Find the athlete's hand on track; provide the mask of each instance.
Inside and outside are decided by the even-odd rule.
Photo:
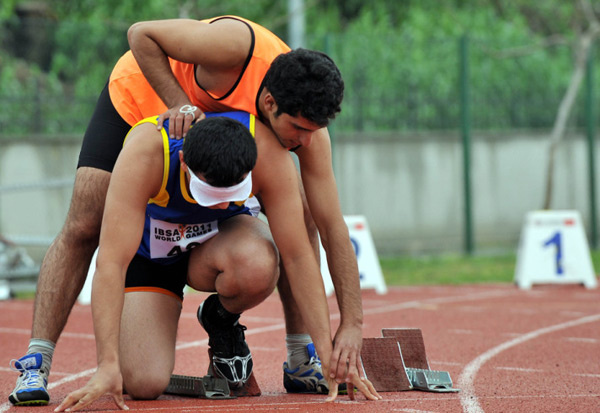
[[[184,105],[180,105],[169,109],[158,117],[157,126],[158,130],[162,129],[165,120],[170,119],[169,124],[169,137],[179,139],[185,137],[192,124],[196,121],[204,119],[205,115],[199,108],[190,104],[186,104]]]
[[[327,378],[329,389],[329,393],[326,402],[332,402],[337,398],[338,392],[338,384],[335,379],[331,378]]]
[[[129,410],[124,401],[122,391],[122,377],[117,365],[116,369],[112,368],[98,369],[85,386],[78,390],[71,392],[54,411],[56,412],[67,411],[77,411],[87,407],[99,398],[105,394],[110,394],[118,407],[122,410]]]
[[[370,381],[366,378],[353,373],[349,373],[346,382],[348,394],[351,400],[355,400],[354,388],[356,387],[368,400],[379,400],[383,398],[378,394]],[[339,385],[335,378],[328,378],[329,392],[326,402],[332,402],[337,398]]]
[[[346,383],[348,394],[351,400],[354,400],[354,390],[355,386],[368,400],[378,400],[383,398],[377,392],[371,382],[362,374],[360,364],[360,353],[362,345],[362,332],[360,328],[352,327],[346,327],[342,325],[337,330],[334,340],[334,346],[331,357],[328,381],[339,383]],[[336,397],[334,395],[332,399],[332,389],[331,386],[328,400],[332,400]],[[335,394],[337,394],[337,384],[336,387]]]

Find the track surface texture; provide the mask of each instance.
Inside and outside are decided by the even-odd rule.
[[[420,328],[422,332],[431,370],[448,371],[459,393],[435,393],[412,391],[382,393],[384,400],[372,402],[359,395],[351,402],[347,396],[339,396],[335,403],[326,403],[323,395],[286,395],[282,382],[282,364],[286,357],[284,321],[278,295],[274,293],[264,303],[242,315],[241,322],[247,326],[246,337],[254,358],[254,370],[262,396],[217,401],[164,395],[155,401],[125,401],[131,410],[155,412],[187,411],[230,412],[243,411],[378,412],[387,411],[416,413],[483,412],[600,412],[600,289],[588,290],[580,286],[536,286],[526,292],[506,283],[463,286],[391,287],[387,295],[378,295],[372,290],[363,291],[364,337],[381,337],[381,328]],[[83,385],[95,370],[95,346],[90,306],[76,305],[55,352],[50,384],[51,403],[44,407],[13,407],[7,400],[18,374],[8,368],[10,360],[22,356],[29,340],[33,302],[0,301],[0,412],[51,412],[69,392]],[[196,320],[196,309],[207,295],[198,293],[186,294],[178,335],[175,374],[203,376],[208,368],[207,336]],[[107,396],[93,405],[93,410],[110,411],[116,407]],[[329,298],[333,327],[340,321],[334,298]]]

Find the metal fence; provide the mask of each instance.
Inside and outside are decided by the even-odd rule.
[[[364,44],[358,49],[348,49],[349,45],[361,44],[361,39],[346,36],[334,37],[324,44],[342,70],[347,85],[343,111],[335,126],[343,131],[382,130],[407,131],[459,129],[462,123],[460,100],[466,89],[471,101],[470,128],[484,130],[552,128],[559,104],[566,90],[572,70],[571,49],[563,45],[549,50],[542,49],[523,56],[503,56],[500,46],[466,36],[459,38],[429,39],[414,52],[411,38],[395,38],[381,39],[378,48]],[[585,121],[585,99],[579,98],[570,121],[572,126],[583,126]],[[461,68],[469,66],[468,78],[462,78]],[[594,68],[594,76],[597,80],[600,75]]]
[[[339,131],[417,131],[459,129],[462,123],[460,101],[466,87],[471,103],[470,128],[483,130],[548,128],[552,126],[557,109],[568,84],[572,68],[572,50],[566,46],[535,49],[528,54],[512,55],[503,51],[512,46],[470,37],[416,39],[410,35],[390,36],[366,33],[359,35],[348,34],[309,38],[307,47],[323,50],[332,56],[342,71],[346,85],[343,110],[334,124]],[[72,84],[60,82],[56,77],[46,76],[41,72],[19,73],[19,67],[5,68],[0,78],[0,134],[63,133],[83,133],[92,112],[95,101],[109,74],[112,66],[127,47],[125,42],[113,40],[102,45],[79,45],[81,52],[72,55],[72,68],[64,62],[66,50],[59,50],[60,62],[37,62],[50,68],[54,65],[63,67],[62,71]],[[577,102],[571,121],[571,126],[584,126],[586,101],[582,97]],[[86,27],[74,27],[70,22],[67,28],[51,28],[50,32],[85,32]],[[87,55],[90,47],[98,47],[98,58],[92,67]],[[464,83],[460,67],[469,66],[469,76]],[[124,40],[127,35],[121,29],[110,38]],[[600,82],[600,71],[593,69],[593,79]],[[48,42],[47,48],[57,47]]]

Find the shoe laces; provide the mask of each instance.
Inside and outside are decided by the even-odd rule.
[[[44,371],[40,369],[26,369],[22,367],[20,362],[13,358],[10,362],[10,366],[11,370],[20,372],[22,377],[22,383],[29,387],[40,387],[45,386],[45,382]]]
[[[311,365],[315,364],[319,367],[321,367],[321,362],[319,357],[317,356],[311,356],[309,362],[306,364]]]
[[[247,330],[247,327],[236,322],[230,329],[216,329],[210,336],[210,345],[215,351],[215,347],[218,349],[227,349],[227,353],[231,352],[231,356],[237,356],[241,355],[245,356],[245,351],[246,347],[244,331]]]

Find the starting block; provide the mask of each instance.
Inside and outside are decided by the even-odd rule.
[[[381,392],[415,390],[444,393],[460,391],[452,387],[452,381],[448,372],[431,370],[426,355],[423,337],[420,329],[382,329],[382,338],[364,338],[361,354],[361,362],[365,375],[373,384],[376,390]]]
[[[168,386],[164,393],[185,396],[213,399],[233,399],[237,397],[231,395],[230,389],[226,380],[208,375],[201,377],[178,375],[172,375]]]
[[[402,357],[406,367],[426,370],[430,369],[426,354],[423,336],[420,329],[403,329],[382,329],[382,337],[392,337],[396,339],[398,343]]]
[[[387,392],[411,390],[412,386],[406,372],[399,343],[394,337],[385,337],[383,338],[363,338],[361,357],[361,363],[366,377],[370,380],[377,391]]]
[[[442,371],[427,370],[410,368],[406,368],[406,371],[409,378],[414,389],[418,390],[443,393],[450,392],[459,392],[460,390],[452,387],[452,381],[448,372]]]
[[[210,399],[234,399],[238,397],[246,397],[261,396],[261,391],[253,372],[251,374],[247,381],[243,386],[235,388],[230,388],[227,380],[216,375],[212,361],[212,354],[209,348],[209,358],[211,361],[209,365],[207,375],[202,377],[177,375],[171,375],[170,381],[164,393],[169,394]]]
[[[239,388],[230,388],[226,379],[216,377],[209,374],[202,377],[193,376],[177,375],[171,375],[169,384],[164,392],[166,394],[211,399],[215,400],[234,399],[238,397],[260,396],[261,392],[253,373],[243,386]]]

